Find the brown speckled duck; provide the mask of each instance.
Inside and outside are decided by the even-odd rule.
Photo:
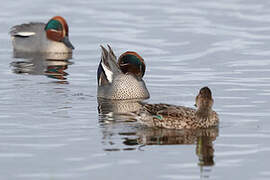
[[[182,106],[178,106],[166,104],[146,104],[142,107],[138,113],[139,117],[138,118],[139,122],[147,126],[152,127],[156,127],[172,129],[196,129],[214,127],[218,125],[219,120],[218,116],[216,112],[212,110],[214,99],[213,101],[211,90],[207,87],[202,87],[200,91],[196,98],[196,104],[197,110],[195,109]]]

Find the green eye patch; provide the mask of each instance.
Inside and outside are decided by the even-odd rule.
[[[53,29],[59,31],[61,31],[63,28],[60,22],[56,20],[52,19],[53,20],[50,20],[47,24],[45,28],[45,30]]]

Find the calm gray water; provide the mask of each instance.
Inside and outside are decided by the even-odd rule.
[[[122,0],[61,1],[23,0],[21,1],[1,1],[0,14],[0,68],[0,158],[0,179],[50,180],[55,179],[126,179],[136,180],[141,179],[206,179],[225,180],[230,179],[265,180],[270,178],[270,170],[268,162],[270,154],[270,107],[270,2],[265,0],[210,0],[206,1],[192,0],[157,0],[153,1],[145,0],[126,1]],[[99,116],[96,95],[96,71],[100,58],[100,45],[109,43],[118,55],[128,50],[135,50],[145,59],[147,66],[145,81],[152,97],[147,102],[156,103],[162,102],[192,107],[198,90],[203,86],[210,86],[215,100],[214,109],[219,113],[221,121],[219,129],[214,129],[207,132],[191,132],[145,129],[135,122],[127,122],[125,118],[112,115]],[[26,59],[14,57],[8,31],[11,26],[25,22],[34,21],[46,22],[54,15],[60,15],[66,18],[70,27],[70,38],[75,48],[72,59],[65,61],[47,61],[41,58]]]

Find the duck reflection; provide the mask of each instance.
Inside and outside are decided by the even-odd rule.
[[[98,98],[98,110],[99,114],[102,118],[99,120],[103,121],[114,120],[119,122],[120,120],[129,121],[136,121],[136,118],[133,113],[134,112],[138,111],[142,106],[142,100],[138,99],[132,100],[111,100],[100,98]]]
[[[198,165],[201,166],[213,166],[214,164],[214,150],[213,143],[218,135],[218,128],[216,127],[214,128],[207,129],[189,130],[178,130],[158,129],[154,129],[148,128],[144,130],[140,130],[135,134],[139,137],[136,140],[139,145],[189,145],[196,144],[196,156],[197,154],[199,160]],[[128,139],[128,137],[124,143],[127,145],[130,144],[129,140],[133,141],[134,143],[134,139]]]
[[[211,174],[212,168],[214,165],[214,148],[213,143],[218,136],[218,128],[191,130],[179,130],[161,129],[140,127],[138,123],[131,122],[119,123],[111,121],[106,123],[101,123],[101,127],[103,135],[103,139],[102,142],[104,146],[104,151],[123,151],[140,150],[144,150],[147,146],[156,145],[160,146],[163,145],[196,145],[196,148],[194,149],[195,153],[198,158],[198,165],[200,168],[200,175],[201,179],[209,179]]]
[[[137,99],[133,100],[111,100],[100,98],[97,99],[98,103],[98,106],[99,120],[103,135],[103,141],[102,141],[105,146],[108,144],[111,147],[103,149],[106,151],[110,151],[131,150],[135,150],[136,148],[130,146],[133,144],[129,144],[128,146],[125,145],[125,141],[123,145],[126,146],[122,148],[116,147],[118,148],[113,148],[116,143],[113,139],[120,134],[121,138],[127,136],[130,138],[134,136],[136,136],[136,131],[134,132],[133,130],[129,131],[134,125],[134,121],[136,124],[136,116],[135,118],[133,112],[137,111],[142,107],[141,100]],[[133,143],[131,139],[127,139],[127,142]],[[134,145],[139,145],[136,141]],[[122,128],[126,129],[123,132]],[[128,128],[126,127],[130,125],[132,125]]]
[[[22,53],[14,52],[14,58],[16,58],[16,61],[14,61],[10,64],[13,68],[13,72],[17,74],[23,74],[40,75],[44,75],[50,78],[56,79],[59,80],[66,80],[68,75],[69,74],[64,71],[67,70],[69,65],[73,64],[68,60],[72,58],[72,54],[62,53],[63,54],[57,53]]]

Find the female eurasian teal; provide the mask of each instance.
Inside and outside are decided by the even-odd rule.
[[[98,98],[113,99],[123,100],[126,99],[145,99],[149,98],[149,93],[144,82],[142,78],[145,72],[145,64],[143,58],[141,57],[135,52],[128,51],[120,56],[117,64],[117,60],[110,46],[108,46],[109,52],[102,46],[101,47],[102,51],[102,55],[97,74],[98,86]]]
[[[218,125],[219,120],[218,116],[216,112],[212,110],[212,106],[214,101],[212,98],[211,90],[207,87],[202,87],[200,91],[196,98],[196,104],[197,110],[191,108],[180,106],[171,105],[165,104],[145,104],[142,108],[138,113],[139,117],[138,118],[139,122],[146,125],[150,127],[159,127],[171,129],[194,129],[214,127]]]
[[[15,51],[32,53],[37,52],[42,52],[65,53],[71,53],[74,48],[69,39],[68,35],[69,31],[68,26],[64,18],[60,16],[56,16],[49,20],[47,24],[43,23],[33,23],[17,25],[12,27],[10,33],[14,50]]]

